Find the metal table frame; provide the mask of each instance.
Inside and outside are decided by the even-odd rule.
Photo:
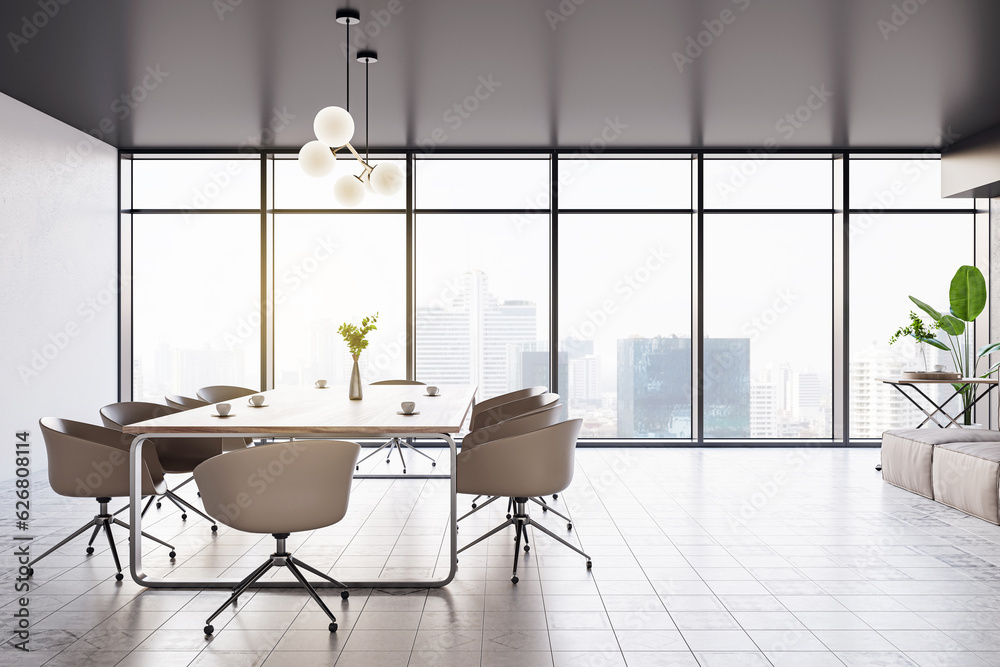
[[[149,438],[162,437],[176,438],[231,437],[246,438],[299,437],[305,439],[330,439],[313,433],[298,435],[286,433],[277,434],[271,433],[164,433],[150,432],[137,435],[133,441],[130,450],[130,573],[135,582],[148,588],[181,589],[195,588],[216,589],[232,589],[241,579],[219,578],[193,581],[151,578],[143,572],[142,561],[141,511],[142,465],[141,450]],[[366,433],[353,439],[367,439],[375,437],[409,437],[425,439],[442,439],[449,445],[451,466],[450,475],[403,475],[381,474],[354,475],[354,479],[439,479],[450,478],[450,512],[449,521],[450,543],[450,558],[449,573],[444,579],[432,580],[407,580],[399,581],[383,580],[354,582],[344,581],[349,587],[362,588],[428,588],[445,586],[453,580],[457,571],[457,479],[456,475],[457,451],[455,440],[450,433],[392,433],[381,435]],[[271,588],[288,588],[299,587],[298,582],[274,581],[258,581],[253,586]],[[317,588],[336,587],[331,582],[321,580],[309,582]],[[337,434],[336,439],[347,439],[353,436]]]
[[[940,428],[946,428],[952,425],[958,428],[965,428],[955,420],[969,413],[976,404],[990,393],[998,384],[997,380],[981,378],[961,378],[954,381],[940,380],[925,380],[903,379],[895,380],[883,379],[882,382],[891,385],[924,414],[926,418],[915,428],[921,428],[930,421]],[[957,390],[946,400],[939,405],[917,386],[917,384],[960,384],[964,387],[970,384],[985,384],[987,390],[974,399],[972,403],[953,418],[943,410],[954,398],[960,395],[962,390]],[[902,386],[909,386],[935,408],[934,412],[929,412],[912,397],[903,390]],[[951,423],[942,423],[935,417],[940,411]]]

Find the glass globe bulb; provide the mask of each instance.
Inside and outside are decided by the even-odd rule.
[[[402,170],[394,163],[387,162],[376,165],[371,173],[370,178],[372,189],[378,194],[384,196],[390,196],[396,193],[404,184],[405,180],[405,176]]]
[[[336,159],[329,147],[316,140],[306,143],[300,150],[298,156],[298,163],[303,172],[312,177],[325,177],[334,171],[336,164]]]
[[[337,180],[334,187],[334,193],[335,197],[339,203],[346,207],[355,207],[362,203],[366,196],[366,188],[362,181],[354,175],[345,175]]]
[[[353,136],[355,129],[354,121],[350,114],[345,109],[335,106],[329,106],[317,113],[314,122],[314,131],[318,140],[322,143],[332,148],[338,148],[347,144]]]

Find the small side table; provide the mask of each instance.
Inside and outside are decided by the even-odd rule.
[[[959,428],[965,428],[956,419],[962,417],[972,409],[975,404],[990,394],[1000,381],[993,378],[960,378],[952,380],[942,379],[913,379],[891,378],[880,378],[876,380],[894,387],[924,414],[926,418],[915,428],[921,428],[930,421],[940,428],[945,428],[952,426]],[[960,395],[963,388],[971,384],[980,384],[986,386],[986,390],[981,394],[967,407],[954,418],[947,414],[944,409],[952,400]],[[961,389],[956,389],[953,394],[939,405],[917,386],[922,384],[935,385],[945,384],[950,385],[961,385]],[[908,387],[925,399],[934,408],[933,412],[929,412],[911,395],[904,391],[904,387]],[[940,413],[948,420],[943,422],[936,417]],[[881,463],[875,469],[881,471]]]

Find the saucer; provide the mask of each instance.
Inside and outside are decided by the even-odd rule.
[[[212,417],[221,418],[227,418],[235,416],[234,413],[230,413],[226,415],[220,415],[216,413],[212,413],[211,415]]]
[[[410,413],[406,413],[402,411],[397,411],[397,414],[400,415],[408,416],[419,415],[420,411],[419,410],[415,410],[415,411]]]
[[[422,394],[426,397],[438,397],[441,395],[440,393],[436,394],[432,394],[424,393],[426,394]]]
[[[268,407],[268,404],[264,403],[266,404],[258,405],[248,404],[247,407],[252,408],[259,408]]]
[[[314,388],[319,389],[328,389],[331,387],[328,385],[323,387],[318,387],[314,386]]]

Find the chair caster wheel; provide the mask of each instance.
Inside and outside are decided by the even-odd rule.
[[[211,624],[204,626],[204,634],[207,636],[211,636],[214,632],[214,628]]]
[[[123,573],[119,572],[115,575],[116,580],[120,582],[121,581],[125,578],[124,577]]]
[[[86,552],[89,556],[90,555],[94,553],[94,548],[90,546],[88,546],[86,550]]]
[[[360,466],[356,466],[356,471],[359,471],[360,470]]]
[[[587,569],[591,569],[592,567],[592,561],[590,560],[589,559],[586,563],[586,567]]]
[[[387,464],[390,463],[390,459],[387,458],[386,461]]]
[[[436,461],[435,461],[431,463],[432,467],[436,467]]]
[[[554,500],[557,499],[558,499],[558,494],[553,494],[553,496],[552,496]]]
[[[572,530],[573,526],[572,523],[567,523],[567,530]]]
[[[507,514],[506,517],[508,520],[511,519],[512,514]]]
[[[525,552],[529,552],[530,550],[530,546],[528,545],[524,545],[523,549]]]
[[[182,513],[181,518],[182,520],[186,520],[187,519],[187,515],[186,513]]]
[[[170,559],[175,559],[176,557],[176,552],[172,550],[168,554]]]
[[[333,622],[329,624],[329,631],[332,633],[337,631],[338,627],[337,623]]]
[[[477,508],[477,504],[475,503],[474,502],[471,506],[472,509],[476,509]]]
[[[511,581],[513,584],[517,584],[519,580],[519,578],[515,575],[511,577]]]
[[[402,474],[406,474],[406,472],[407,472],[405,468],[404,468],[402,472],[404,473]]]
[[[349,597],[349,591],[345,590],[341,592],[341,595],[342,599],[348,599]]]
[[[211,527],[211,531],[214,533],[218,531],[218,526],[216,525],[212,525]]]
[[[197,497],[201,498],[201,494],[199,490],[197,493]]]
[[[548,511],[548,507],[545,505],[543,505],[542,508],[543,513],[547,512]]]
[[[155,505],[156,509],[160,509],[161,507],[161,503],[159,502],[158,501]]]
[[[29,577],[33,576],[34,572],[33,568],[29,567],[27,569],[27,576]]]

